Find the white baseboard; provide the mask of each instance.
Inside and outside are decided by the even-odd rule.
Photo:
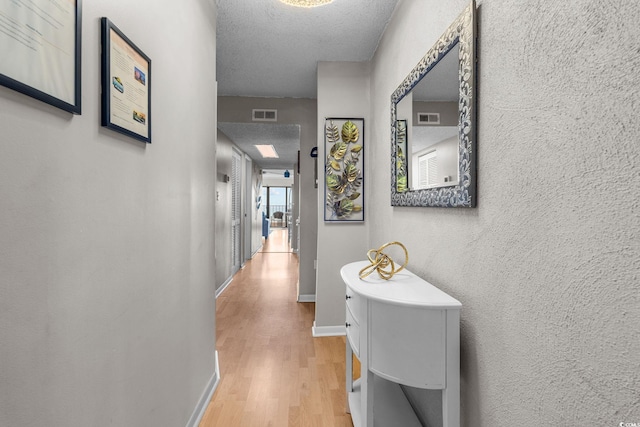
[[[306,295],[298,295],[297,302],[303,303],[306,302],[314,302],[316,301],[316,297],[315,294],[308,294]]]
[[[233,279],[233,275],[226,280],[220,288],[216,290],[215,295],[216,300],[224,290],[229,286]]]
[[[314,320],[312,331],[312,337],[342,336],[346,335],[345,327],[344,325],[340,326],[329,326],[317,327]]]
[[[220,380],[220,373],[218,357],[218,353],[216,350],[215,355],[215,371],[204,390],[186,426],[187,427],[197,427],[202,419],[218,385]]]

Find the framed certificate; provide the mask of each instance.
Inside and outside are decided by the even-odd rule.
[[[12,0],[0,2],[0,70],[0,84],[66,111],[81,115],[81,0]]]
[[[102,18],[102,113],[101,125],[108,128],[147,143],[151,143],[151,60],[107,18]]]

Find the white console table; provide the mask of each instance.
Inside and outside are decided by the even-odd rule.
[[[346,285],[346,323],[347,343],[346,348],[348,408],[355,427],[422,426],[399,385],[405,385],[426,389],[442,389],[443,427],[460,427],[460,354],[459,321],[461,303],[447,294],[405,269],[386,282],[375,272],[362,280],[357,273],[370,262],[362,261],[345,265],[341,270],[341,275]],[[353,353],[361,361],[361,378],[353,382]]]

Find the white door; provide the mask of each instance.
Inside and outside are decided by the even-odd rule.
[[[244,240],[243,238],[244,246],[244,254],[243,263],[250,259],[252,254],[252,249],[251,245],[252,239],[252,219],[254,215],[255,209],[253,204],[253,200],[255,197],[252,192],[253,191],[252,180],[252,162],[251,158],[245,155],[245,179],[244,192],[245,196],[244,211],[242,216],[243,220]]]
[[[231,230],[231,246],[232,274],[239,270],[242,261],[241,258],[241,171],[242,167],[241,160],[241,154],[234,150],[233,149],[232,158],[231,183],[232,185]]]

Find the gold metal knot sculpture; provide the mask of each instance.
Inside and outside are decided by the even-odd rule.
[[[377,271],[380,277],[385,280],[389,280],[394,275],[404,269],[408,263],[408,253],[406,248],[402,243],[393,241],[395,242],[389,242],[376,249],[371,249],[367,252],[367,256],[371,264],[360,270],[359,277],[363,279],[375,271]],[[405,262],[396,270],[396,264],[391,257],[382,252],[383,250],[392,245],[398,245],[403,249],[405,256]]]

